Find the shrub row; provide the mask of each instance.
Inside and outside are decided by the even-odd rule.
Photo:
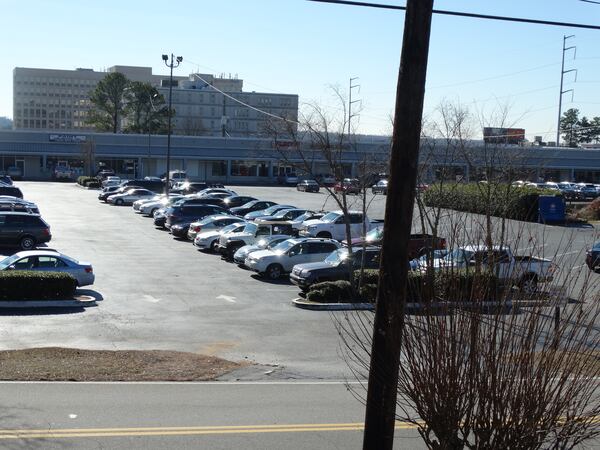
[[[74,296],[76,288],[76,281],[70,274],[57,272],[19,271],[0,271],[0,301],[41,300],[70,299]]]
[[[85,176],[79,176],[77,179],[77,183],[80,185],[87,187],[99,187],[100,185],[100,181],[99,179],[95,177]]]
[[[526,186],[522,187],[516,187],[506,183],[501,184],[483,183],[471,183],[467,184],[454,183],[450,184],[433,184],[424,194],[423,200],[427,206],[444,208],[480,214],[485,214],[519,220],[528,221],[538,221],[538,200],[540,195],[556,195],[555,191]]]
[[[429,300],[462,302],[473,301],[490,301],[498,299],[501,292],[501,286],[497,277],[489,272],[476,272],[472,270],[443,270],[428,274],[421,272],[412,271],[408,273],[407,290],[407,300],[411,303],[422,303]],[[377,290],[378,276],[378,270],[364,270],[362,286],[358,290],[358,298],[352,299],[352,291],[349,281],[324,282],[315,284],[311,287],[306,297],[309,301],[330,303],[349,302],[375,302]],[[359,275],[358,270],[354,275],[357,283]]]

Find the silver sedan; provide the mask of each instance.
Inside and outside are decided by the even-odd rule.
[[[93,284],[95,279],[93,269],[91,264],[86,262],[80,262],[68,256],[55,251],[34,250],[19,252],[0,261],[0,270],[21,270],[44,271],[70,273],[76,280],[79,287]]]

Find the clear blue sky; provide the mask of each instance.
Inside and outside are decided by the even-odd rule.
[[[360,76],[362,107],[359,132],[380,134],[389,132],[399,61],[404,16],[403,12],[313,3],[302,0],[243,0],[180,2],[126,0],[94,2],[31,0],[1,0],[3,44],[0,49],[0,116],[12,116],[12,70],[15,66],[70,69],[87,66],[98,70],[114,65],[152,66],[155,73],[166,73],[160,54],[173,52],[184,57],[185,63],[177,71],[178,76],[193,72],[237,74],[244,80],[246,90],[298,93],[302,102],[320,102],[327,105],[335,104],[328,90],[328,85],[338,85],[346,91],[349,77]],[[433,23],[427,87],[426,114],[431,115],[441,100],[459,101],[488,117],[501,105],[510,105],[511,124],[525,128],[529,137],[539,134],[552,141],[555,133],[562,38],[564,34],[576,34],[577,59],[567,58],[567,68],[578,68],[578,82],[567,74],[565,89],[575,88],[574,99],[565,94],[564,108],[577,107],[587,116],[600,115],[600,31],[593,31],[436,16]],[[437,0],[436,8],[554,20],[600,24],[600,6],[575,0]],[[389,0],[393,4],[404,5],[405,1]]]

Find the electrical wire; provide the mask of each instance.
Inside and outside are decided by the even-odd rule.
[[[596,25],[574,23],[523,18],[505,16],[501,16],[473,13],[445,10],[437,10],[433,9],[433,14],[483,19],[492,20],[534,24],[554,26],[600,30],[600,26]],[[349,0],[306,0],[313,2],[355,6],[359,6],[383,9],[400,10],[406,10],[406,7],[402,6]]]

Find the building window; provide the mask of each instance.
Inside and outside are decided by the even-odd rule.
[[[249,161],[233,160],[231,166],[231,171],[230,176],[256,176],[257,172],[257,162],[253,161]]]
[[[227,165],[225,161],[213,161],[212,164],[212,175],[215,176],[226,176],[227,172]]]
[[[268,175],[268,163],[262,162],[258,164],[258,176],[261,177],[267,177]]]

